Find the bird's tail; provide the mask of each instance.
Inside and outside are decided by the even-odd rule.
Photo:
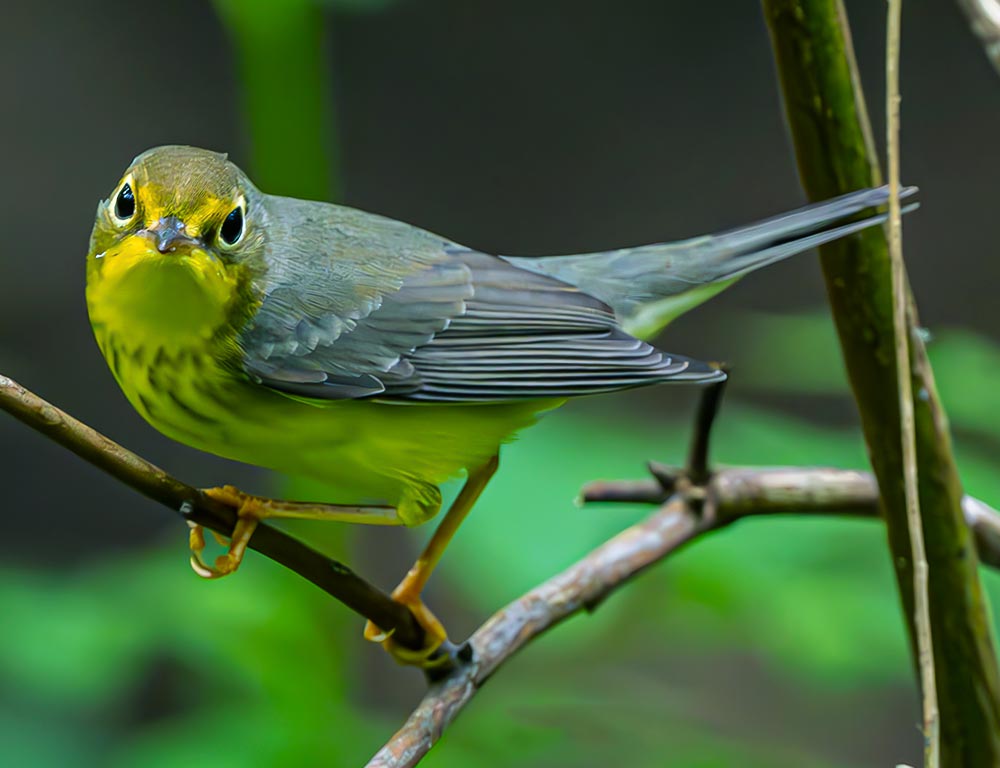
[[[542,257],[503,257],[516,266],[553,277],[575,286],[607,303],[615,310],[626,330],[639,337],[649,337],[682,313],[706,300],[751,271],[885,221],[887,213],[876,213],[860,218],[855,214],[887,204],[888,186],[854,192],[726,232],[676,242],[650,245],[589,254]],[[917,192],[915,186],[900,190],[900,198],[909,198]],[[917,207],[914,203],[904,208],[905,212]]]

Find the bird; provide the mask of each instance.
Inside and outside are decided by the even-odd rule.
[[[427,638],[421,650],[406,649],[369,621],[364,636],[383,645],[399,662],[429,667],[448,634],[420,595],[452,537],[497,469],[501,445],[570,398],[662,383],[710,384],[726,378],[718,367],[658,349],[644,340],[670,320],[753,270],[885,221],[886,187],[861,190],[713,236],[594,253],[537,257],[491,255],[394,219],[344,206],[264,194],[226,154],[188,146],[160,146],[138,155],[97,210],[86,262],[86,303],[96,342],[125,397],[146,421],[169,438],[218,456],[321,481],[342,495],[332,504],[270,500],[225,485],[205,492],[237,510],[237,523],[225,552],[210,565],[203,561],[204,533],[197,525],[190,531],[191,563],[198,575],[214,579],[236,571],[259,520],[276,516],[411,527],[436,517],[442,506],[441,484],[464,475],[464,485],[426,547],[391,596],[411,609]]]

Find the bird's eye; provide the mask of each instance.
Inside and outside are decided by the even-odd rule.
[[[121,223],[127,222],[134,216],[136,207],[135,199],[131,185],[127,181],[119,191],[115,199],[113,210],[115,218]]]
[[[242,239],[245,227],[244,214],[244,207],[241,202],[227,215],[220,228],[219,233],[219,237],[223,243],[229,246],[234,246]]]

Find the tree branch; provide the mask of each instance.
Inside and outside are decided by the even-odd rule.
[[[749,516],[835,513],[877,519],[881,511],[875,478],[867,472],[819,468],[735,468],[718,470],[692,504],[687,494],[664,492],[663,479],[682,479],[687,470],[661,467],[656,479],[590,483],[581,492],[585,501],[663,503],[655,513],[606,542],[572,566],[497,612],[471,636],[472,661],[432,686],[404,724],[368,764],[368,768],[410,768],[428,752],[488,678],[522,647],[580,610],[594,607],[640,572],[673,553],[700,536]],[[1000,514],[981,501],[969,498],[967,515],[986,562],[1000,567]]]
[[[930,573],[929,594],[941,723],[941,764],[952,766],[1000,765],[1000,681],[985,601],[976,567],[977,558],[963,514],[961,485],[951,448],[951,438],[923,343],[914,329],[918,322],[912,300],[908,295],[909,340],[919,479],[919,498]],[[811,199],[818,200],[881,183],[844,10],[841,0],[763,0],[803,183]],[[893,344],[891,270],[884,233],[873,228],[819,249],[830,302],[875,475],[878,479],[891,552],[913,647],[917,647],[914,620],[913,562],[907,526]]]
[[[231,534],[236,521],[235,510],[207,496],[198,489],[185,484],[42,399],[5,376],[0,375],[0,408],[135,490],[177,512],[188,522],[201,525],[226,536]],[[251,548],[297,573],[357,613],[383,627],[394,629],[394,637],[408,647],[421,648],[424,633],[408,609],[360,577],[346,566],[325,556],[275,528],[262,524],[256,528],[250,543]]]
[[[880,502],[876,480],[870,472],[829,468],[766,467],[736,467],[718,470],[706,488],[706,504],[715,508],[720,519],[729,522],[748,517],[776,515],[804,515],[835,514],[854,517],[875,518],[880,516]],[[581,492],[582,499],[590,504],[600,502],[663,504],[669,496],[663,489],[663,478],[680,477],[685,471],[679,468],[659,466],[656,479],[591,482]],[[982,563],[1000,570],[1000,512],[979,499],[966,495],[962,503],[965,519],[973,534],[977,550]]]

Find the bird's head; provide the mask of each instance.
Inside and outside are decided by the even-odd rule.
[[[260,264],[265,235],[263,197],[243,172],[224,155],[192,147],[168,146],[154,148],[136,157],[107,199],[99,204],[88,253],[87,298],[92,324],[115,332],[127,330],[136,343],[155,342],[162,346],[182,346],[209,338],[236,315],[252,311],[249,286],[255,264]]]

